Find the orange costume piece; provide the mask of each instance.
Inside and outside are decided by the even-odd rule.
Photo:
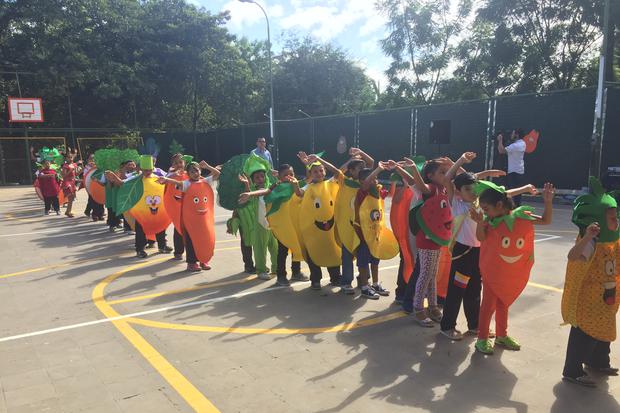
[[[390,223],[399,245],[403,258],[403,279],[408,283],[415,266],[415,253],[412,248],[410,241],[409,216],[409,208],[414,195],[413,191],[410,187],[406,187],[399,191],[395,191],[392,201],[390,213]]]
[[[214,194],[210,184],[205,180],[191,182],[183,197],[181,217],[183,228],[190,238],[198,261],[204,263],[209,263],[214,254],[215,240],[214,217]]]
[[[182,227],[181,216],[183,193],[176,185],[166,185],[164,193],[164,204],[167,212],[173,223],[174,227],[178,234],[182,235]],[[180,175],[176,174],[168,177],[178,181],[183,181],[189,179],[188,174],[184,173]]]

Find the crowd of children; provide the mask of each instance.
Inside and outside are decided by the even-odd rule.
[[[516,206],[512,198],[525,193],[538,194],[534,185],[508,190],[485,179],[503,176],[503,171],[491,170],[474,173],[464,170],[477,156],[467,151],[455,162],[447,158],[376,161],[360,149],[352,147],[349,160],[338,169],[319,154],[297,154],[306,171],[299,181],[291,164],[282,164],[274,171],[268,161],[254,154],[240,156],[219,167],[213,167],[204,161],[197,163],[180,154],[173,155],[168,173],[156,169],[151,155],[123,161],[116,171],[106,170],[96,176],[94,158],[89,158],[83,169],[72,161],[76,155],[69,151],[62,166],[62,181],[46,159],[38,173],[38,184],[48,215],[52,207],[59,215],[58,193],[63,190],[69,218],[76,191],[76,178],[81,172],[91,188],[86,213],[95,221],[103,219],[103,204],[93,185],[105,186],[110,231],[120,228],[122,218],[126,232],[135,233],[136,256],[146,258],[145,248],[156,240],[161,253],[174,252],[174,258],[180,260],[185,252],[188,272],[209,271],[215,243],[214,215],[215,193],[213,186],[220,177],[228,183],[220,185],[219,192],[233,195],[234,201],[221,204],[234,212],[227,225],[229,233],[240,234],[245,270],[267,281],[275,274],[278,286],[289,286],[292,281],[310,281],[311,289],[321,290],[322,267],[327,269],[331,284],[345,295],[354,295],[354,261],[358,270],[357,285],[363,298],[376,300],[391,293],[379,281],[379,262],[400,256],[395,302],[414,317],[418,325],[429,328],[439,324],[441,334],[457,342],[465,335],[476,336],[475,351],[491,355],[496,345],[515,352],[522,346],[507,332],[509,308],[526,286],[534,263],[534,225],[548,225],[552,222],[554,186],[546,182],[541,194],[545,206],[542,215],[534,215],[531,206]],[[616,299],[616,284],[620,275],[616,263],[620,253],[617,202],[619,195],[606,193],[598,181],[591,180],[591,193],[576,199],[573,220],[581,232],[575,246],[570,250],[562,309],[564,320],[572,326],[563,376],[566,381],[594,387],[583,366],[611,375],[618,375],[618,370],[610,366],[609,343],[615,339],[615,317],[620,300]],[[457,319],[462,304],[468,326],[464,334],[457,327]],[[393,196],[390,215],[391,229],[386,223],[384,199]],[[174,250],[167,245],[166,229],[174,223]],[[390,173],[391,188],[384,188],[377,179],[385,171]],[[440,268],[440,258],[445,251],[451,259],[445,275]],[[301,260],[311,269],[309,279],[301,270]],[[438,291],[439,279],[446,278],[444,293]],[[286,259],[291,256],[291,278],[286,271]],[[495,332],[489,328],[494,315]]]

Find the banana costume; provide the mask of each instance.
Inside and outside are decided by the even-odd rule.
[[[375,188],[372,188],[369,194],[364,199],[359,207],[358,221],[355,223],[360,226],[362,234],[372,256],[381,260],[388,260],[395,257],[399,252],[399,244],[393,232],[385,224],[385,217],[384,202],[379,193],[381,187],[380,185]]]
[[[350,253],[354,254],[360,243],[360,240],[356,233],[354,228],[355,216],[355,199],[360,186],[358,181],[341,174],[338,178],[339,188],[335,203],[335,208],[334,212],[336,232],[337,239],[342,246],[347,249]]]
[[[340,185],[336,182],[332,180],[309,184],[306,188],[299,212],[299,229],[304,255],[310,258],[314,264],[320,267],[335,267],[341,265],[341,249],[336,240],[335,225],[335,203]]]
[[[292,260],[298,262],[303,260],[302,250],[298,230],[298,225],[295,225],[295,219],[298,219],[302,199],[294,194],[294,189],[290,182],[281,183],[274,187],[270,194],[264,197],[264,200],[267,205],[268,212],[266,217],[270,228],[273,234],[279,242],[288,247],[292,254]]]
[[[572,221],[580,228],[580,236],[583,235],[587,226],[594,222],[598,222],[601,229],[599,236],[595,240],[595,248],[590,258],[585,261],[579,260],[569,261],[567,265],[565,285],[562,300],[562,315],[565,322],[580,329],[591,337],[601,341],[610,342],[616,340],[616,316],[620,301],[617,295],[617,287],[620,276],[618,261],[620,255],[619,230],[611,231],[606,224],[606,211],[611,208],[617,208],[616,194],[606,194],[601,184],[596,178],[590,177],[590,193],[579,197],[575,200]]]

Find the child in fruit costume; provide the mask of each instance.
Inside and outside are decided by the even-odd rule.
[[[46,159],[42,161],[42,168],[37,178],[40,191],[44,199],[44,205],[45,203],[44,211],[45,215],[49,215],[52,206],[57,215],[60,215],[60,206],[58,196],[60,189],[57,179],[57,174],[55,170],[50,167],[50,161]]]
[[[327,267],[330,277],[330,285],[339,287],[341,283],[340,269],[341,261],[341,249],[337,242],[334,228],[335,216],[335,203],[339,187],[335,179],[325,180],[326,168],[337,178],[342,174],[340,170],[319,156],[315,154],[309,156],[307,168],[311,182],[302,189],[304,193],[299,218],[299,226],[304,256],[311,272],[311,288],[315,290],[321,290],[322,267]]]
[[[342,249],[342,257],[341,255],[342,267],[341,290],[344,294],[355,294],[352,285],[354,275],[353,270],[353,261],[355,254],[360,242],[353,225],[355,218],[354,201],[360,186],[359,177],[359,173],[364,167],[371,168],[374,166],[374,160],[359,148],[351,148],[349,152],[352,158],[344,165],[346,172],[337,175],[337,180],[339,188],[335,203],[335,229],[337,237]]]
[[[181,225],[184,243],[186,250],[187,271],[198,272],[211,269],[209,263],[214,254],[215,240],[214,217],[214,193],[212,188],[214,181],[219,179],[220,171],[204,161],[199,162],[190,162],[187,166],[188,179],[181,181],[174,178],[159,177],[158,182],[168,184],[166,190],[175,187],[180,189],[183,193],[181,212]],[[211,174],[206,178],[201,177],[201,169],[208,169]]]
[[[455,176],[460,167],[471,162],[476,158],[476,154],[472,152],[465,152],[447,173],[447,180],[453,181],[447,186],[454,222],[451,240],[448,248],[448,260],[452,262],[448,265],[446,277],[447,281],[447,288],[441,323],[441,334],[453,340],[461,340],[463,336],[460,331],[456,329],[456,323],[462,302],[469,329],[466,334],[477,336],[482,282],[479,268],[480,244],[476,235],[477,224],[470,216],[470,209],[478,210],[477,196],[474,190],[478,180],[490,177],[504,176],[506,172],[499,170],[491,170],[480,172],[475,174],[467,172]],[[511,197],[526,192],[537,192],[533,186],[528,186],[507,191],[507,195]]]
[[[619,236],[620,236],[617,202],[613,195],[618,196],[620,192],[607,194],[598,179],[590,177],[590,192],[577,198],[574,203],[572,222],[579,227],[579,234],[575,246],[569,251],[565,285],[562,300],[562,315],[565,322],[571,325],[563,374],[564,380],[593,388],[595,383],[584,371],[584,364],[592,371],[613,376],[618,375],[618,369],[610,366],[610,343],[616,339],[616,316],[620,302],[617,296],[617,284],[620,274],[618,263],[620,256]]]
[[[149,255],[144,251],[148,240],[157,240],[160,253],[171,253],[173,249],[166,245],[165,231],[172,221],[167,213],[163,202],[164,188],[153,174],[153,159],[151,155],[140,155],[140,162],[141,173],[134,175],[124,181],[111,171],[106,171],[105,176],[109,181],[123,183],[118,190],[115,212],[119,214],[129,211],[136,221],[135,226],[135,246],[137,258],[145,258]]]
[[[167,185],[164,194],[164,202],[167,211],[173,223],[175,229],[173,237],[174,253],[174,259],[178,260],[182,260],[182,256],[185,250],[183,239],[183,232],[181,222],[181,214],[183,195],[182,189],[175,185]],[[171,168],[166,177],[177,181],[182,182],[189,179],[186,170],[186,159],[182,154],[178,153],[171,156]],[[191,162],[193,158],[188,161]]]
[[[396,162],[392,161],[390,165],[380,162],[374,171],[367,168],[359,172],[359,178],[361,182],[361,187],[358,191],[354,201],[355,209],[355,215],[354,228],[360,242],[356,252],[358,270],[360,274],[359,281],[361,288],[361,296],[370,299],[379,299],[379,296],[389,296],[389,291],[382,287],[378,279],[378,267],[381,259],[390,259],[396,256],[399,251],[398,242],[392,231],[385,226],[385,212],[383,202],[388,193],[377,181],[377,176],[385,170],[394,168]],[[367,284],[372,272],[372,286]]]
[[[454,163],[445,157],[428,161],[424,166],[421,174],[413,160],[405,158],[405,166],[411,167],[413,174],[409,175],[399,164],[394,167],[409,183],[413,183],[422,195],[424,201],[410,211],[409,222],[415,235],[420,269],[416,283],[413,298],[413,308],[417,321],[421,326],[430,327],[441,320],[442,313],[437,304],[436,279],[441,246],[448,245],[450,239],[452,226],[452,217],[446,189],[444,185],[446,172]],[[428,298],[429,310],[424,309],[424,298]],[[407,291],[413,290],[413,285],[408,285]]]
[[[72,212],[72,206],[75,199],[77,190],[76,183],[76,177],[81,171],[81,167],[73,161],[77,153],[77,151],[69,149],[65,154],[65,159],[61,169],[62,179],[61,188],[63,192],[64,196],[67,201],[67,205],[65,215],[71,218],[75,216]]]
[[[251,197],[263,197],[267,210],[266,217],[270,228],[278,243],[277,260],[277,277],[276,286],[289,286],[291,282],[287,279],[286,260],[290,249],[291,252],[291,281],[308,281],[307,277],[301,272],[301,262],[303,258],[299,236],[294,220],[299,218],[299,210],[303,194],[295,177],[293,168],[288,164],[281,164],[278,169],[278,182],[265,189],[240,194],[239,203],[247,203]]]
[[[277,261],[278,243],[270,229],[266,216],[267,214],[265,201],[263,197],[250,198],[247,203],[253,214],[255,224],[252,233],[252,239],[251,243],[254,254],[254,260],[259,280],[270,280],[271,276],[266,261],[268,251],[270,256],[272,274],[277,273]],[[243,175],[239,175],[239,180],[244,184],[247,192],[268,188],[273,182],[273,178],[271,174],[271,168],[269,162],[259,156],[254,154],[250,154],[243,167]]]
[[[479,266],[482,278],[483,292],[479,318],[479,332],[475,347],[476,351],[486,354],[493,354],[493,344],[489,338],[489,329],[491,318],[495,312],[496,328],[496,337],[495,344],[510,350],[520,350],[520,344],[507,334],[508,310],[511,305],[521,293],[527,284],[534,261],[534,225],[548,225],[552,222],[554,187],[547,182],[543,189],[544,211],[542,216],[533,215],[531,207],[524,206],[516,208],[503,187],[498,186],[488,181],[480,181],[476,184],[475,192],[479,197],[479,204],[483,212],[472,209],[469,214],[477,224],[476,235],[481,244]]]

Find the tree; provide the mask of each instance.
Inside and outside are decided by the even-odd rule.
[[[342,50],[329,44],[321,44],[309,38],[302,39],[290,38],[286,42],[281,55],[277,57],[274,78],[275,110],[278,118],[286,118],[299,117],[298,109],[301,109],[313,115],[323,115],[366,110],[372,107],[374,100],[374,93],[371,82],[362,69],[355,64]]]
[[[381,41],[383,50],[392,60],[389,68],[386,73],[390,82],[388,86],[386,95],[398,103],[428,104],[435,100],[440,82],[448,73],[447,69],[451,63],[454,53],[454,42],[463,30],[462,22],[471,12],[472,4],[471,0],[460,0],[455,12],[451,11],[450,0],[381,0],[377,2],[377,9],[388,17],[388,36]]]

